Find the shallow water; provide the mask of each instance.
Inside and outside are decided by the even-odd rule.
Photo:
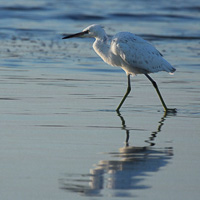
[[[0,160],[0,192],[2,200],[13,199],[114,199],[118,197],[122,199],[132,198],[143,199],[199,199],[200,170],[199,149],[200,144],[199,129],[200,107],[199,102],[200,78],[200,36],[199,32],[200,24],[200,2],[195,0],[187,2],[177,1],[141,1],[87,1],[78,2],[61,0],[22,1],[13,0],[4,2],[0,7],[0,109],[1,113],[0,118]],[[112,67],[102,62],[92,49],[92,39],[75,39],[62,41],[62,34],[75,33],[94,23],[102,24],[110,37],[120,31],[128,31],[139,35],[148,40],[157,47],[164,56],[177,70],[173,77],[164,72],[151,75],[156,80],[168,106],[177,109],[177,114],[164,115],[163,109],[153,87],[145,77],[141,75],[132,78],[132,91],[119,113],[114,112],[126,89],[126,75],[121,69]]]

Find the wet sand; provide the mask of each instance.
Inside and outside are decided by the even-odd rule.
[[[193,72],[192,81],[181,82],[184,73],[169,78],[166,74],[156,75],[164,97],[168,105],[178,110],[177,114],[164,116],[163,109],[150,83],[143,76],[133,77],[133,90],[122,109],[121,117],[115,112],[115,108],[118,104],[126,86],[126,78],[123,73],[107,73],[103,72],[97,73],[88,73],[66,72],[70,78],[66,80],[66,74],[51,72],[45,74],[36,69],[24,70],[2,68],[1,73],[1,102],[0,106],[1,116],[1,179],[5,180],[1,184],[3,199],[28,199],[31,195],[31,199],[78,198],[76,192],[86,196],[123,196],[137,196],[143,198],[158,198],[168,192],[174,197],[178,198],[193,195],[193,199],[197,199],[198,193],[197,186],[199,182],[198,176],[199,172],[198,150],[199,144],[198,136],[199,124],[199,114],[198,95],[195,91],[199,89],[198,80],[199,74]],[[130,138],[126,145],[127,130]],[[73,190],[75,193],[68,193]]]
[[[159,9],[164,13],[152,15],[135,14],[127,15],[109,11],[101,18],[93,16],[80,14],[76,20],[72,14],[64,17],[64,11],[58,16],[53,15],[55,11],[42,9],[38,7],[31,7],[34,19],[25,20],[16,16],[11,28],[7,27],[6,23],[11,17],[12,10],[9,6],[1,7],[2,11],[11,11],[1,27],[0,52],[0,139],[0,178],[0,192],[2,200],[13,199],[83,199],[114,199],[118,197],[123,200],[127,197],[141,199],[199,199],[200,170],[199,151],[200,142],[199,135],[200,123],[199,125],[200,111],[199,99],[200,81],[199,59],[200,51],[199,47],[200,41],[197,33],[199,16],[198,11],[184,5],[186,9],[173,16],[165,13],[174,12],[172,8]],[[77,39],[69,41],[62,41],[62,32],[72,33],[81,30],[87,24],[94,23],[94,19],[104,24],[109,36],[122,30],[135,32],[152,42],[177,69],[176,73],[172,76],[164,72],[152,75],[159,87],[168,107],[177,109],[177,114],[164,115],[163,109],[155,91],[150,82],[142,74],[131,78],[132,90],[130,95],[118,114],[115,110],[126,90],[126,75],[121,69],[109,66],[102,62],[92,50],[92,40],[85,40]],[[50,28],[49,19],[37,20],[37,14],[50,13],[54,17]],[[17,7],[21,12],[27,13],[27,7]],[[196,12],[195,16],[189,16],[191,9]],[[33,24],[29,31],[29,20]],[[133,18],[137,21],[130,26]],[[24,26],[20,28],[15,28],[20,26],[20,21]],[[187,17],[186,22],[180,22]],[[123,24],[119,27],[120,19]]]

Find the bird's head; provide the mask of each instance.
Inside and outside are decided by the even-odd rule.
[[[103,38],[106,34],[102,26],[95,24],[89,26],[86,28],[82,30],[84,31],[75,34],[69,35],[66,36],[61,39],[67,39],[75,37],[84,37],[89,38],[87,37],[99,38]]]

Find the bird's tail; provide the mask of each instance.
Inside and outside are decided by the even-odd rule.
[[[165,71],[166,71],[171,75],[173,75],[176,70],[172,65],[165,60]]]
[[[174,75],[174,73],[176,70],[177,69],[173,68],[173,71],[169,72],[170,75]]]

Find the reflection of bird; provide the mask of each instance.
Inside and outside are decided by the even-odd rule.
[[[177,114],[175,113],[169,113],[165,112],[163,116],[159,122],[157,123],[159,124],[156,131],[153,131],[151,135],[148,140],[144,141],[150,144],[150,146],[154,146],[155,145],[154,141],[156,137],[156,136],[160,131],[161,133],[161,129],[164,124],[164,122],[167,116],[172,115],[170,116],[174,116]],[[126,141],[125,139],[126,148],[130,147],[129,146],[129,136],[130,138],[129,134],[130,130],[126,127],[125,119],[124,118],[119,111],[117,111],[117,115],[119,116],[122,123],[122,129],[126,131]],[[144,147],[142,147],[142,149],[146,149],[148,147],[146,146]]]
[[[160,93],[156,83],[149,75],[149,73],[153,73],[161,71],[165,71],[171,73],[172,73],[176,70],[162,57],[162,55],[159,51],[146,41],[140,37],[128,32],[122,32],[118,33],[113,37],[110,46],[108,43],[108,38],[103,28],[99,25],[91,25],[83,30],[82,32],[66,36],[62,39],[66,39],[74,37],[92,37],[96,39],[93,45],[95,51],[104,61],[110,65],[114,66],[118,66],[122,68],[126,72],[128,79],[128,87],[126,92],[124,96],[116,110],[119,111],[123,103],[130,92],[131,88],[130,79],[130,75],[143,74],[150,80],[157,92],[165,111],[175,111],[175,109],[168,109]]]
[[[121,128],[126,131],[126,145],[117,151],[113,151],[106,154],[111,155],[111,158],[106,160],[100,160],[96,165],[95,163],[95,168],[90,169],[90,173],[79,175],[81,174],[70,174],[66,177],[60,180],[61,187],[59,188],[69,191],[75,192],[85,196],[102,196],[106,194],[110,196],[121,197],[131,197],[135,196],[133,193],[134,190],[143,189],[141,190],[147,189],[151,186],[145,185],[144,179],[145,180],[150,176],[147,174],[154,172],[154,173],[159,171],[161,167],[166,166],[173,155],[173,147],[163,147],[159,148],[154,146],[157,135],[160,132],[168,113],[165,112],[164,115],[158,123],[157,131],[152,132],[151,136],[145,142],[150,144],[143,146],[135,146],[129,145],[129,133],[130,129],[126,126],[126,123],[124,118],[119,111],[118,115],[122,123]],[[123,193],[118,192],[123,189]],[[169,114],[175,115],[175,113],[171,113]],[[107,190],[112,188],[112,191]]]

